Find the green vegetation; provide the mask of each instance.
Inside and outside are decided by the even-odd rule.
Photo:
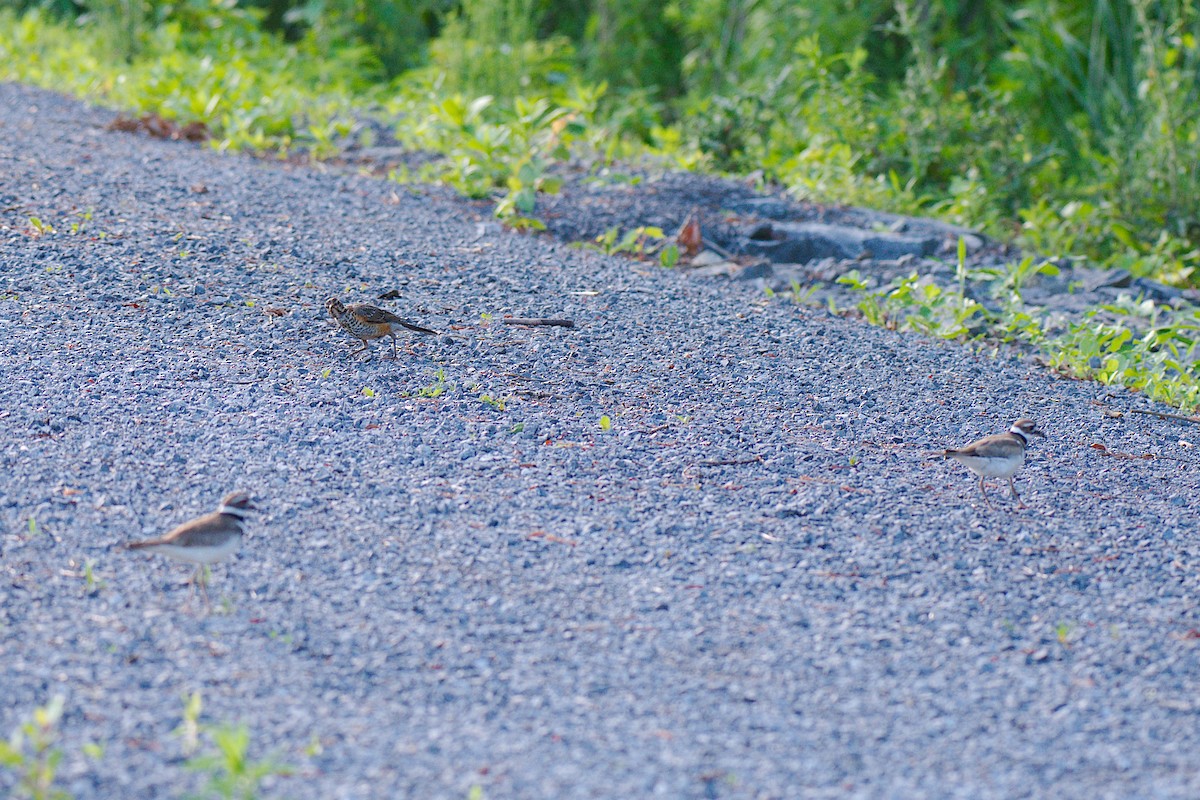
[[[1200,348],[1200,309],[1171,310],[1147,300],[1125,299],[1093,309],[1078,320],[1062,320],[1043,310],[1025,305],[1020,293],[1022,283],[1035,273],[1057,274],[1057,267],[1028,257],[1000,272],[991,269],[967,270],[964,247],[960,241],[958,266],[959,286],[953,290],[945,290],[917,272],[882,289],[872,290],[854,270],[838,280],[863,296],[856,308],[869,323],[950,339],[971,339],[1028,344],[1046,354],[1045,363],[1067,375],[1138,390],[1157,400],[1189,410],[1200,408],[1200,370],[1195,359]],[[991,310],[968,295],[989,292],[999,310]],[[797,290],[792,295],[803,302]]]
[[[392,134],[402,145],[441,157],[393,174],[394,179],[444,181],[469,196],[492,198],[498,215],[516,229],[538,229],[537,196],[557,191],[566,163],[596,169],[624,159],[745,176],[784,186],[796,198],[936,216],[1016,243],[1036,258],[1013,266],[1000,315],[915,278],[864,299],[863,315],[951,338],[978,336],[982,327],[1047,348],[1064,371],[1141,388],[1171,402],[1195,406],[1194,316],[1134,304],[1051,330],[1020,303],[1021,272],[1042,269],[1042,258],[1073,258],[1182,286],[1200,285],[1200,117],[1190,111],[1200,102],[1200,9],[1190,0],[1024,0],[1020,2],[712,0],[625,3],[612,0],[204,0],[14,0],[0,14],[0,77],[65,90],[172,123],[167,131],[202,130],[216,149],[333,158],[351,141],[370,146],[376,137],[366,119],[399,120]],[[637,229],[603,236],[597,246],[644,256],[657,231]],[[31,230],[47,236],[56,231],[48,222],[30,219]],[[658,250],[663,265],[675,264],[678,250]]]
[[[58,738],[58,724],[61,719],[64,701],[62,696],[56,696],[45,706],[35,709],[31,717],[14,732],[8,742],[0,741],[0,768],[14,771],[18,779],[12,797],[33,800],[64,800],[69,797],[67,793],[54,787],[55,775],[64,753],[54,745]]]
[[[428,385],[418,390],[418,397],[429,399],[437,399],[448,390],[452,391],[456,388],[455,384],[447,382],[444,369],[440,368],[434,374],[434,380]]]
[[[200,692],[194,692],[185,701],[183,719],[176,733],[181,739],[185,754],[191,755],[198,749],[202,738],[210,739],[211,746],[206,752],[191,757],[184,766],[189,770],[205,774],[209,777],[203,797],[218,797],[227,800],[252,800],[257,797],[260,784],[269,776],[284,776],[292,774],[291,768],[270,758],[255,761],[248,758],[250,735],[247,726],[207,725],[199,721],[202,705]]]
[[[185,766],[191,770],[208,774],[209,778],[205,796],[223,798],[227,800],[250,800],[258,796],[258,787],[265,777],[276,775],[289,775],[291,769],[270,759],[254,761],[246,758],[250,742],[249,731],[245,725],[212,727],[205,730],[214,744],[211,752],[190,759]]]

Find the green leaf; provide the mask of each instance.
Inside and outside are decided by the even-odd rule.
[[[23,764],[24,758],[22,754],[7,742],[0,741],[0,766],[11,767],[15,767]]]
[[[528,187],[535,183],[538,176],[538,172],[532,163],[527,162],[521,165],[517,173],[517,177],[522,186]]]
[[[536,190],[532,187],[524,187],[516,194],[515,201],[515,205],[517,209],[525,214],[529,214],[533,212],[536,206]]]
[[[599,422],[599,426],[601,430],[606,432],[610,430],[612,426],[612,421],[608,415],[605,415],[600,418]]]

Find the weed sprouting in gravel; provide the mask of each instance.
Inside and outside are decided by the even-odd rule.
[[[218,797],[227,800],[252,800],[258,796],[259,786],[265,778],[272,776],[287,776],[293,773],[290,767],[269,757],[261,760],[249,760],[250,733],[245,725],[231,726],[203,726],[203,733],[211,740],[212,746],[208,753],[194,757],[185,763],[186,769],[209,775],[203,797]]]
[[[39,237],[50,234],[56,233],[55,227],[48,222],[46,222],[36,216],[30,216],[28,220],[34,237]]]
[[[190,756],[194,754],[199,745],[200,726],[199,717],[202,710],[202,694],[198,691],[190,693],[185,699],[181,724],[171,734],[181,739],[181,748],[185,756]]]
[[[181,723],[174,733],[182,739],[181,748],[191,758],[183,765],[190,771],[206,774],[208,778],[202,797],[216,797],[228,800],[252,800],[257,797],[261,783],[270,776],[287,776],[293,773],[292,768],[270,757],[252,761],[248,755],[250,747],[250,733],[246,725],[209,725],[201,722],[202,698],[200,692],[192,692],[186,699]],[[194,755],[205,738],[210,745],[205,753]]]
[[[84,591],[86,596],[93,596],[106,587],[105,582],[97,578],[94,570],[95,562],[93,558],[86,558],[83,571],[84,581]]]
[[[600,251],[606,255],[627,254],[637,258],[656,252],[660,242],[665,238],[662,229],[654,226],[638,226],[627,231],[622,235],[619,228],[614,226],[588,244],[584,242],[583,246]]]
[[[47,705],[36,708],[30,717],[15,730],[7,742],[0,741],[0,768],[13,771],[18,778],[12,797],[33,800],[68,800],[69,796],[65,791],[55,788],[54,783],[58,767],[63,757],[63,752],[55,746],[58,738],[58,726],[63,713],[64,699],[61,695],[55,695]]]
[[[495,398],[489,394],[480,394],[478,398],[480,402],[498,411],[502,412],[506,410],[506,398]]]
[[[1041,308],[1028,305],[1021,294],[1027,282],[1037,275],[1055,277],[1061,272],[1054,264],[1027,257],[1000,270],[990,268],[970,270],[966,267],[965,250],[960,244],[955,287],[949,290],[917,272],[877,290],[856,270],[851,270],[836,281],[861,295],[855,308],[867,323],[890,328],[915,331],[938,338],[1018,343],[1040,350],[1047,364],[1070,377],[1086,378],[1143,392],[1148,397],[1189,411],[1200,407],[1200,309],[1173,309],[1151,301],[1124,296],[1117,301],[1086,311],[1081,318],[1064,322]],[[978,292],[988,292],[996,304],[990,309],[968,295]],[[831,313],[840,313],[830,300]]]
[[[445,370],[439,367],[434,376],[434,381],[430,384],[421,388],[418,392],[419,397],[430,399],[435,399],[439,397],[448,390],[454,390],[454,384],[446,382]]]

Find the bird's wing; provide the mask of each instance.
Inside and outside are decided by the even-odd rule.
[[[999,458],[1009,456],[1016,450],[1021,449],[1019,441],[1010,434],[999,434],[986,437],[962,449],[953,452],[961,455],[974,456],[985,458]]]
[[[423,327],[404,319],[389,311],[367,304],[355,304],[349,308],[358,316],[370,323],[379,324],[397,324],[411,331],[426,334],[436,335],[436,331]]]
[[[352,312],[366,321],[374,324],[394,323],[403,324],[404,320],[391,312],[368,304],[354,304],[348,307]]]

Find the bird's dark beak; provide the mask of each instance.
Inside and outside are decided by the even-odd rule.
[[[1037,436],[1042,438],[1046,438],[1045,433],[1039,429],[1035,429],[1031,430],[1030,433]]]

